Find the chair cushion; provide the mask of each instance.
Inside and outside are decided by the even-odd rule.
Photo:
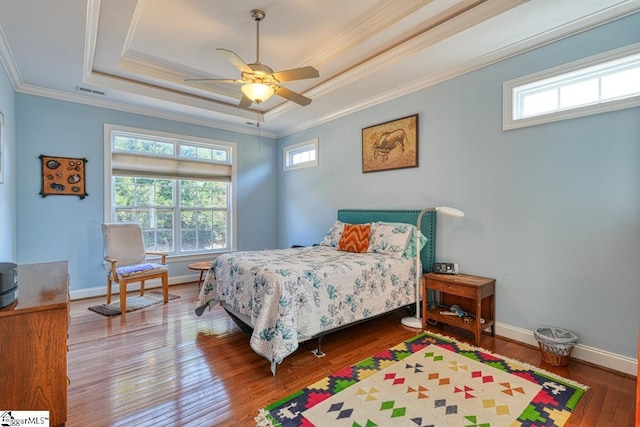
[[[144,264],[128,265],[116,268],[116,272],[119,279],[124,278],[129,278],[139,276],[141,279],[143,276],[156,274],[162,272],[168,272],[168,268],[165,264],[147,263],[142,263]]]

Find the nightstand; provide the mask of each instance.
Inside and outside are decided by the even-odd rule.
[[[479,346],[481,332],[491,327],[491,335],[495,336],[495,279],[462,274],[453,275],[425,273],[422,282],[424,296],[422,306],[423,329],[426,329],[426,322],[430,319],[473,332],[475,339],[475,345]],[[458,305],[464,311],[472,315],[471,319],[441,314],[442,310],[446,312],[451,305]],[[437,291],[437,300],[442,307],[427,308],[428,290]],[[483,324],[479,319],[484,319]]]

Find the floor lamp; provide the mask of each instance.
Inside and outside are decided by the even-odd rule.
[[[422,322],[420,304],[420,295],[422,268],[420,257],[420,251],[419,249],[416,258],[416,270],[415,285],[416,297],[415,316],[409,316],[401,319],[401,323],[406,326],[413,328],[420,329],[422,328]],[[421,221],[424,214],[433,211],[455,217],[463,217],[464,213],[460,210],[450,207],[436,207],[432,208],[424,208],[419,214],[417,220],[417,232],[415,237],[416,241],[416,247],[420,248],[420,237]]]

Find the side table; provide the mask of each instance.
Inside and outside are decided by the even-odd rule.
[[[425,323],[430,319],[466,330],[471,331],[474,335],[476,347],[480,345],[481,332],[491,327],[491,335],[495,337],[495,279],[462,274],[452,275],[427,273],[422,276],[423,295],[428,295],[428,290],[437,291],[439,298],[439,306],[429,309],[427,305],[427,297],[423,298],[422,312],[423,324],[423,329],[427,328]],[[464,311],[473,316],[467,319],[456,316],[444,315],[440,311],[447,311],[451,305],[458,305]]]
[[[192,263],[188,265],[188,269],[195,270],[200,272],[198,284],[198,288],[202,287],[203,278],[203,274],[211,268],[212,264],[212,262],[195,262],[197,263]]]

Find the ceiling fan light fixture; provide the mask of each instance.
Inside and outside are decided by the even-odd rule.
[[[259,25],[265,16],[265,12],[254,8],[251,12],[251,16],[256,22],[256,58],[255,62],[248,64],[234,52],[223,48],[215,49],[241,72],[241,79],[188,79],[184,81],[218,81],[228,83],[240,84],[243,95],[238,106],[244,108],[250,107],[251,103],[260,103],[265,101],[275,94],[300,105],[305,106],[311,103],[311,99],[280,85],[280,82],[314,78],[320,77],[318,71],[312,66],[301,67],[275,72],[268,66],[260,63],[259,48],[260,37]]]
[[[247,83],[242,86],[241,89],[245,96],[246,96],[254,102],[259,103],[263,102],[270,98],[275,92],[274,88],[268,85],[261,83]]]

